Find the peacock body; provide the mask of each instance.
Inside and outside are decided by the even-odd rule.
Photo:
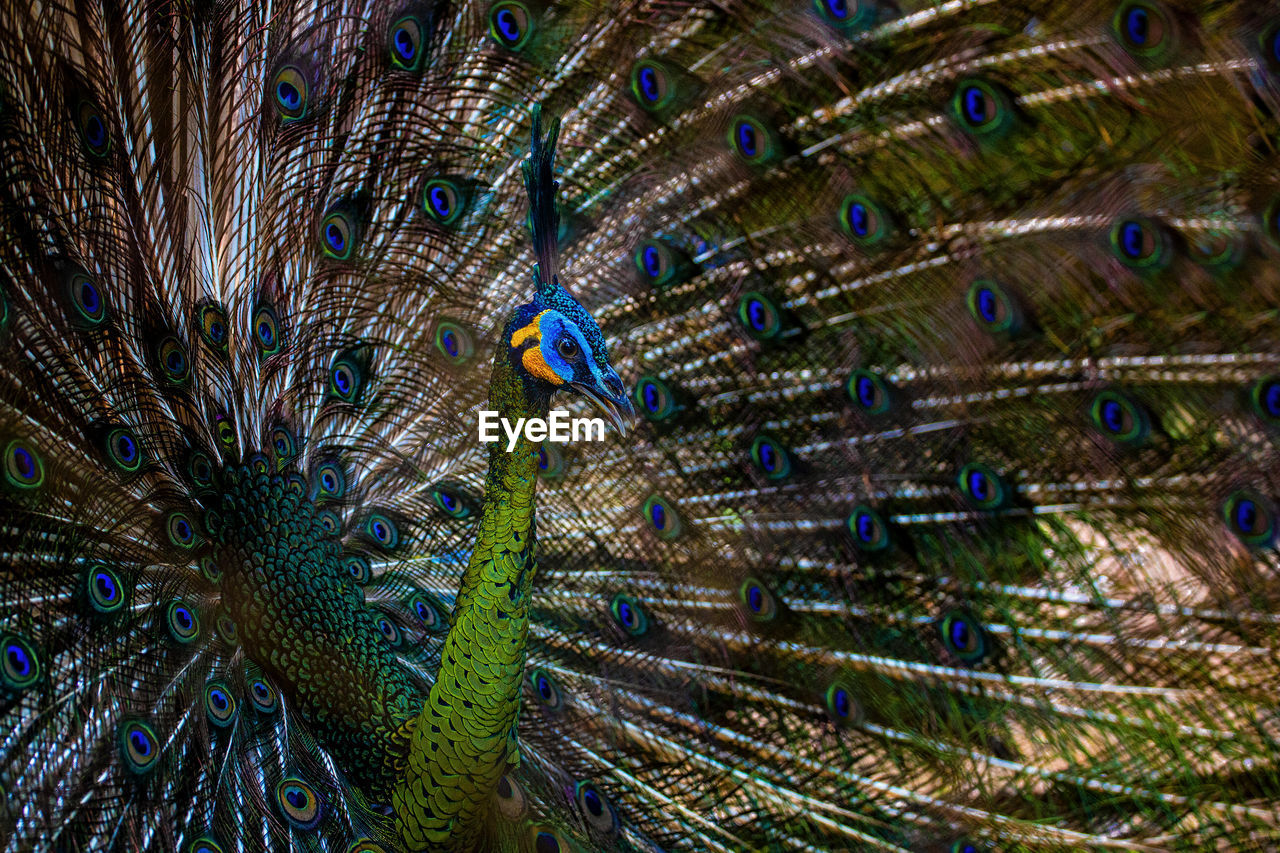
[[[0,18],[0,349],[0,839],[13,851],[835,851],[1280,850],[1280,563],[1276,553],[1280,384],[1275,261],[1280,254],[1280,7],[1268,3],[1131,0],[704,2],[98,2],[9,7]],[[478,442],[479,411],[543,418],[554,405],[587,416],[596,404],[620,427],[599,443]]]

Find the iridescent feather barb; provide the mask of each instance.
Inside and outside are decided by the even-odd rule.
[[[1273,4],[1100,0],[649,3],[371,2],[314,8],[229,2],[181,6],[104,2],[13,8],[0,21],[0,780],[0,848],[25,851],[182,850],[840,851],[1269,850],[1280,844],[1280,561],[1277,557],[1280,196],[1280,10]],[[523,439],[513,454],[475,440],[478,409],[539,418],[554,405],[644,419],[633,436],[567,445]]]

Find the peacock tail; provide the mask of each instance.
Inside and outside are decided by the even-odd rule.
[[[1280,850],[1280,456],[1280,277],[1280,5],[1242,0],[861,0],[292,2],[77,2],[5,6],[0,26],[0,836],[11,851],[732,851]],[[597,361],[616,368],[639,415],[631,434],[506,450],[478,441],[478,418],[497,401],[534,415],[502,366],[514,341],[539,345],[533,304],[576,318]],[[591,395],[554,397],[552,407],[592,417]],[[563,123],[543,150],[535,105]],[[509,584],[509,605],[473,584]],[[441,702],[460,727],[432,729]]]

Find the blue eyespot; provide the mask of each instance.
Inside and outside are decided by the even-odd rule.
[[[1270,545],[1275,537],[1275,516],[1269,501],[1250,491],[1242,490],[1229,495],[1222,508],[1223,517],[1232,533],[1246,545],[1257,548]]]
[[[535,669],[530,673],[529,680],[534,691],[535,697],[540,704],[551,710],[560,710],[563,705],[563,698],[558,686],[549,673],[541,669]]]
[[[849,16],[849,12],[847,0],[820,0],[820,10],[828,18],[835,22],[844,22]]]
[[[322,529],[327,536],[336,537],[340,535],[342,530],[342,521],[340,516],[332,510],[327,509],[318,512],[316,516]]]
[[[290,459],[297,454],[297,441],[293,433],[288,427],[281,425],[272,429],[270,438],[272,447],[277,460],[285,460]]]
[[[1006,490],[1001,478],[984,465],[970,464],[963,467],[958,478],[959,485],[966,500],[978,509],[989,510],[1001,508],[1006,499]]]
[[[282,780],[276,787],[276,801],[281,813],[290,824],[299,829],[308,830],[318,826],[321,816],[321,807],[319,799],[314,790],[302,780],[295,777],[289,777]]]
[[[738,317],[748,335],[757,340],[763,341],[774,339],[780,335],[782,330],[782,314],[768,297],[756,292],[747,292],[740,298],[738,308]]]
[[[681,522],[672,505],[665,499],[657,495],[653,495],[645,501],[643,508],[643,514],[652,529],[661,539],[670,540],[679,536],[681,531]]]
[[[372,540],[376,544],[385,550],[394,549],[399,543],[399,532],[395,523],[385,515],[376,513],[368,517],[364,524],[364,531]]]
[[[67,297],[74,312],[73,320],[81,327],[92,328],[102,325],[107,320],[107,306],[105,298],[97,283],[86,272],[77,269],[65,277]]]
[[[24,439],[15,439],[8,442],[4,451],[4,472],[6,481],[10,486],[20,490],[34,489],[42,485],[44,478],[44,468],[42,460],[32,445]]]
[[[105,442],[108,458],[117,469],[125,473],[134,473],[141,467],[141,452],[137,441],[132,432],[125,428],[121,427],[113,429],[107,434]]]
[[[633,66],[631,77],[631,88],[634,96],[640,105],[650,111],[660,110],[670,104],[674,97],[675,92],[671,77],[663,66],[651,60],[642,60]]]
[[[877,374],[861,368],[852,371],[846,386],[846,391],[852,402],[867,415],[880,415],[889,411],[891,400],[889,385]]]
[[[268,714],[275,711],[278,703],[277,692],[262,678],[252,680],[248,688],[251,702],[260,713]]]
[[[276,111],[284,122],[288,123],[301,119],[306,114],[308,91],[306,79],[299,69],[291,65],[282,67],[275,75],[272,89]]]
[[[359,585],[367,584],[372,578],[372,566],[368,559],[360,555],[349,555],[344,558],[344,566],[349,577]]]
[[[402,642],[402,633],[398,627],[385,616],[378,616],[375,620],[375,624],[379,632],[393,648],[399,648]]]
[[[856,244],[864,248],[872,248],[885,241],[889,233],[889,219],[878,204],[865,195],[855,193],[845,197],[840,208],[839,223],[842,230]]]
[[[448,320],[443,320],[436,326],[435,337],[435,344],[438,350],[453,365],[460,366],[468,362],[474,354],[474,344],[471,334],[464,328],[458,324]]]
[[[229,726],[234,722],[237,710],[237,702],[225,683],[218,681],[207,683],[204,693],[204,701],[207,719],[215,726],[220,728]]]
[[[531,16],[527,8],[522,3],[505,0],[491,7],[489,17],[491,37],[500,45],[512,51],[521,49],[527,42],[531,35]]]
[[[649,626],[648,616],[645,609],[638,600],[631,596],[620,593],[615,595],[610,604],[610,611],[617,625],[623,629],[630,636],[637,637],[646,633]]]
[[[740,586],[738,592],[739,603],[745,608],[747,617],[755,622],[767,622],[775,618],[778,612],[778,604],[773,594],[762,584],[754,578],[748,578]]]
[[[1155,270],[1167,265],[1171,255],[1168,240],[1163,229],[1154,221],[1144,218],[1118,219],[1111,232],[1111,241],[1113,252],[1118,259],[1127,266],[1138,269]]]
[[[330,397],[344,403],[359,404],[365,382],[364,360],[358,352],[349,350],[340,354],[335,360],[331,368],[329,393]]]
[[[415,71],[420,68],[423,36],[422,24],[414,16],[405,16],[391,25],[389,36],[390,57],[393,65],[404,70]]]
[[[167,606],[165,622],[169,637],[178,643],[187,644],[194,642],[199,636],[199,621],[195,612],[181,600],[174,600]]]
[[[594,784],[585,781],[577,783],[575,797],[579,809],[590,828],[598,832],[613,833],[618,829],[619,823],[615,808],[607,796]]]
[[[1001,89],[982,80],[969,80],[959,84],[952,99],[952,113],[963,128],[979,136],[990,137],[1011,125],[1012,111],[1010,97]]]
[[[635,386],[634,396],[641,412],[647,420],[658,422],[674,416],[676,408],[674,396],[666,384],[660,379],[650,376],[642,376]]]
[[[277,90],[276,90],[278,101],[285,110],[295,110],[301,105],[302,97],[301,92],[290,82],[286,81],[282,81],[277,84]]]
[[[530,830],[533,841],[533,853],[563,853],[572,849],[567,842],[552,830],[540,827],[534,827]]]
[[[268,306],[260,305],[255,313],[253,328],[254,341],[261,357],[266,358],[279,352],[282,344],[279,322],[275,312]]]
[[[465,211],[467,196],[458,184],[450,180],[442,178],[434,178],[425,183],[423,191],[423,209],[429,218],[442,225],[451,226],[458,222]]]
[[[652,246],[647,246],[642,249],[642,265],[646,274],[653,278],[657,278],[662,271],[662,259],[658,249]]]
[[[16,634],[4,634],[0,639],[0,648],[4,657],[0,662],[0,683],[7,693],[18,693],[32,686],[40,679],[42,672],[40,659],[31,643],[25,638]]]
[[[981,661],[988,652],[986,634],[982,626],[968,614],[962,611],[952,611],[945,615],[939,626],[944,645],[950,653],[964,663],[973,664]]]
[[[1141,442],[1149,435],[1150,425],[1149,418],[1144,410],[1124,396],[1114,391],[1102,391],[1095,397],[1090,412],[1091,418],[1095,426],[1113,440],[1125,444],[1136,444]]]
[[[859,550],[870,552],[882,551],[890,545],[890,539],[888,526],[884,519],[877,511],[866,505],[857,505],[847,520],[848,528],[853,537],[855,545]]]
[[[639,274],[654,287],[663,287],[675,284],[687,276],[688,267],[683,262],[684,258],[674,249],[663,240],[648,240],[639,244],[634,252],[633,259]]]
[[[872,230],[872,214],[864,202],[856,201],[848,205],[847,216],[850,230],[856,237],[866,238]]]
[[[98,563],[90,565],[85,575],[85,590],[90,607],[94,612],[103,616],[109,616],[120,612],[125,605],[125,591],[119,575],[111,567]]]
[[[832,721],[842,727],[849,727],[859,725],[863,720],[863,712],[860,704],[854,698],[852,691],[843,682],[836,682],[829,686],[825,695],[825,701],[827,712]]]
[[[991,280],[977,280],[970,286],[966,296],[966,304],[971,315],[980,327],[992,334],[1012,334],[1021,330],[1022,322],[1021,313],[1013,298],[1005,288]]]
[[[161,341],[157,351],[157,358],[165,381],[171,384],[182,384],[189,378],[189,364],[185,350],[175,337],[169,336]]]
[[[336,462],[325,462],[318,466],[314,475],[314,481],[316,485],[316,499],[340,499],[345,495],[347,487],[346,476]]]
[[[544,444],[539,450],[538,458],[539,476],[549,480],[555,480],[564,474],[566,467],[565,458],[559,447],[554,444]]]
[[[769,436],[762,436],[755,437],[752,445],[750,454],[753,462],[759,471],[772,481],[782,480],[788,477],[792,470],[792,463],[790,453],[781,443]]]
[[[1172,22],[1158,5],[1143,0],[1121,3],[1112,22],[1112,28],[1122,45],[1131,53],[1143,57],[1154,57],[1170,47],[1174,30]]]
[[[738,116],[732,121],[729,133],[729,142],[732,149],[740,158],[752,165],[762,164],[774,158],[776,152],[772,134],[760,120],[749,116]]]
[[[1280,421],[1280,377],[1270,376],[1259,380],[1253,387],[1250,394],[1252,403],[1255,410],[1262,418],[1273,422]]]
[[[320,229],[322,251],[328,257],[335,260],[344,261],[352,258],[357,238],[357,226],[353,216],[345,209],[341,208],[327,213],[321,222]]]
[[[150,772],[154,767],[159,756],[160,748],[159,741],[153,729],[141,721],[133,720],[122,723],[119,729],[119,747],[121,756],[126,767],[135,774],[141,775]]]
[[[78,128],[83,146],[90,155],[99,158],[105,157],[109,153],[111,140],[103,115],[94,105],[88,102],[81,102],[78,111]]]
[[[93,314],[98,312],[101,307],[101,299],[96,286],[86,278],[79,281],[79,286],[78,293],[80,305],[87,313]]]
[[[166,518],[165,529],[170,543],[178,548],[189,549],[195,545],[195,529],[187,514],[182,512],[170,512]]]
[[[435,631],[443,627],[444,621],[436,607],[422,595],[415,595],[409,602],[410,608],[414,613],[423,627],[429,631]]]

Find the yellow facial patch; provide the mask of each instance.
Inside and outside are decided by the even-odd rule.
[[[563,378],[548,365],[543,357],[539,348],[535,346],[525,351],[522,356],[522,363],[524,367],[530,374],[542,379],[553,385],[560,385],[564,382]]]
[[[512,334],[509,345],[514,349],[531,340],[534,345],[525,350],[522,355],[522,364],[527,372],[553,385],[562,385],[564,380],[547,364],[540,351],[541,336],[540,321],[547,311],[543,311],[533,317],[529,323]]]
[[[527,325],[515,331],[512,335],[510,342],[511,348],[517,348],[523,344],[528,340],[532,339],[536,343],[540,343],[541,339],[541,334],[540,323],[543,316],[548,312],[544,310],[533,317]]]

